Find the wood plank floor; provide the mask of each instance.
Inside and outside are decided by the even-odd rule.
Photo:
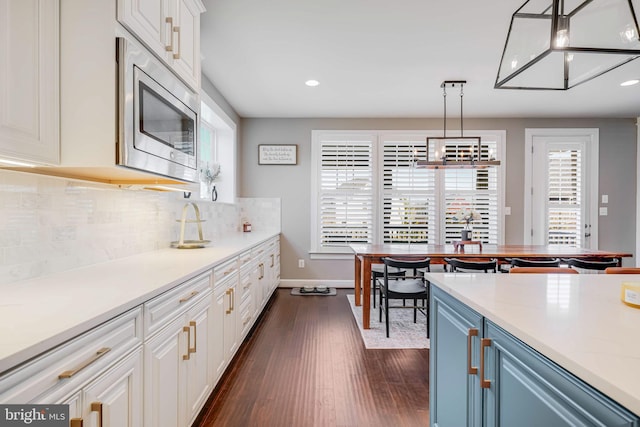
[[[353,290],[338,290],[338,296],[290,296],[290,289],[278,289],[265,313],[227,371],[194,425],[198,427],[223,426],[295,427],[322,426],[427,426],[429,418],[428,397],[428,350],[366,350],[352,315],[345,295]]]

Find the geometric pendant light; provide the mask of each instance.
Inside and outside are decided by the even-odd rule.
[[[566,90],[603,74],[639,57],[640,53],[640,29],[634,8],[630,0],[528,0],[513,14],[494,88]]]

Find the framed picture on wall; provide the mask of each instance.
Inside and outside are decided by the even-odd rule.
[[[258,156],[258,165],[297,165],[297,144],[277,144],[273,145],[261,144],[258,147],[259,151]]]

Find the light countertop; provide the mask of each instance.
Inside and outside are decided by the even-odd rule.
[[[279,234],[279,232],[252,232],[234,234],[218,238],[203,249],[163,249],[28,280],[1,286],[0,304],[0,374],[5,371],[134,307],[238,254]]]
[[[555,275],[531,274],[515,275],[501,274],[445,273],[430,273],[427,278],[440,288],[512,334],[536,350],[631,411],[640,416],[640,310],[623,304],[620,299],[621,282],[640,282],[640,275],[607,275],[603,274]]]

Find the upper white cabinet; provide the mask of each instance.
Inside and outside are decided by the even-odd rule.
[[[117,19],[154,52],[157,56],[163,60],[190,86],[195,90],[199,90],[200,84],[200,14],[204,12],[205,8],[200,0],[118,0]]]
[[[0,158],[39,164],[58,164],[60,155],[59,128],[59,98],[60,94],[59,71],[59,0],[0,0],[0,43],[2,47],[0,51],[0,119]]]

